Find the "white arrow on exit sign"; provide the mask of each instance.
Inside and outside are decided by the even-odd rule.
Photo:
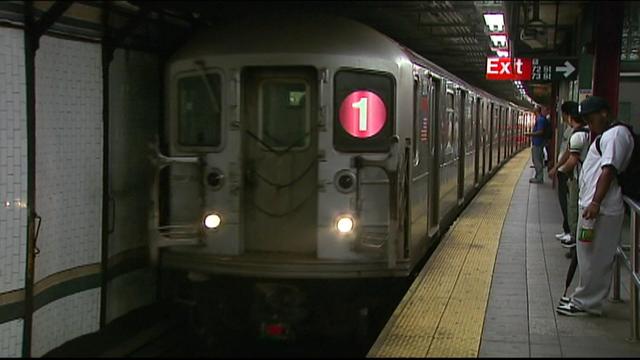
[[[558,72],[564,72],[564,77],[567,78],[574,72],[576,68],[567,60],[564,63],[565,66],[556,66],[555,71]]]

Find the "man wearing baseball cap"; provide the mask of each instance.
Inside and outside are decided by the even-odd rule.
[[[596,139],[590,146],[579,176],[579,208],[577,253],[579,272],[579,284],[567,303],[560,304],[555,310],[560,314],[570,316],[601,315],[603,302],[608,296],[616,248],[621,234],[624,211],[621,189],[616,179],[617,174],[625,170],[630,161],[634,144],[633,136],[625,126],[611,126],[610,108],[606,100],[600,97],[592,96],[581,102],[578,109],[579,115],[585,119],[591,130],[596,135]]]

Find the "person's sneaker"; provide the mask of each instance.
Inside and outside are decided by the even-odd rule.
[[[571,234],[570,233],[566,233],[562,232],[564,233],[555,234],[555,238],[559,240],[567,239],[570,238]]]
[[[542,184],[543,182],[543,180],[539,180],[534,178],[530,178],[532,179],[529,179],[529,183],[531,183]]]
[[[557,306],[556,311],[559,314],[567,316],[587,316],[590,314],[589,313],[585,311],[578,308],[570,302],[569,303],[563,304]]]
[[[563,296],[560,298],[559,305],[565,305],[570,303],[571,299],[569,297]]]
[[[576,246],[576,242],[570,236],[569,239],[567,241],[563,240],[561,240],[561,243],[564,248],[571,248]]]

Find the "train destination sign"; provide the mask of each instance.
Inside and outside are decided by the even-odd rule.
[[[542,59],[534,58],[530,59],[520,58],[509,58],[487,57],[486,79],[491,80],[513,80],[530,81],[528,80],[542,81],[575,80],[578,72],[574,59]]]
[[[556,80],[575,80],[578,74],[577,67],[573,59],[559,58],[561,59],[532,59],[533,71],[531,80],[553,81]]]
[[[355,137],[363,139],[372,137],[379,133],[383,128],[386,122],[387,114],[386,106],[381,98],[376,94],[370,91],[363,90],[359,90],[350,93],[342,102],[339,111],[339,119],[342,126],[346,132]]]

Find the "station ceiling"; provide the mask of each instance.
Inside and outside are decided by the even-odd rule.
[[[493,94],[524,106],[531,106],[521,97],[512,81],[491,81],[485,79],[486,57],[497,55],[491,49],[491,41],[483,17],[484,12],[501,12],[505,14],[506,30],[509,35],[511,54],[520,57],[538,57],[575,56],[576,48],[577,23],[583,2],[575,1],[279,1],[273,2],[227,1],[208,2],[194,1],[157,1],[158,6],[187,15],[195,13],[201,19],[212,21],[220,17],[227,18],[251,13],[259,17],[261,13],[274,11],[295,14],[329,13],[357,20],[376,29],[453,73],[464,80]],[[519,40],[524,29],[535,32],[537,42]],[[545,101],[533,95],[534,84],[528,84],[528,93],[534,100]]]
[[[228,19],[237,16],[257,16],[270,12],[309,16],[324,13],[342,16],[367,24],[472,84],[500,97],[524,106],[529,106],[512,81],[491,81],[485,79],[487,56],[495,56],[483,14],[499,12],[505,14],[505,29],[509,39],[509,49],[512,57],[575,57],[578,53],[578,23],[585,1],[304,1],[143,1],[139,0],[119,1],[70,1],[0,1],[0,20],[22,22],[25,6],[33,5],[36,17],[45,17],[50,13],[61,13],[50,30],[109,42],[112,46],[137,49],[167,54],[189,39],[199,28],[222,18]],[[525,86],[529,95],[537,102],[547,102],[544,94],[537,90],[550,86],[526,81]]]

